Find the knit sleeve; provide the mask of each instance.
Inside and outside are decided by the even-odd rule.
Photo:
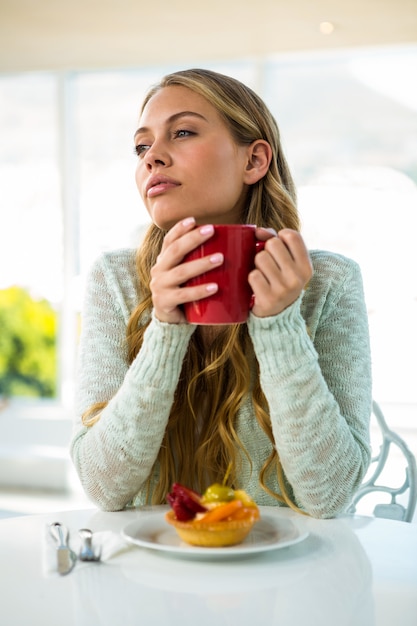
[[[91,499],[104,510],[121,510],[135,497],[149,476],[162,442],[189,339],[195,327],[186,324],[180,325],[164,324],[153,318],[145,333],[141,350],[130,366],[127,361],[126,328],[129,313],[125,305],[123,275],[117,280],[102,258],[93,268],[87,285],[79,352],[78,397],[78,412],[71,447],[72,458],[84,489]],[[97,402],[108,402],[99,419],[91,428],[82,425],[81,414]]]
[[[248,324],[260,368],[261,385],[268,401],[275,444],[286,476],[299,506],[315,517],[332,517],[346,508],[364,476],[370,461],[369,424],[371,405],[371,376],[368,325],[361,277],[359,267],[353,262],[341,257],[326,267],[326,294],[317,295],[317,281],[311,287],[310,301],[314,301],[313,311],[307,320],[301,314],[301,298],[276,317],[260,319],[252,315]]]

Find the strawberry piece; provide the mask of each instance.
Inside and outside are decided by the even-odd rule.
[[[194,518],[198,512],[203,512],[207,510],[201,503],[201,499],[198,493],[181,485],[178,483],[173,483],[172,492],[168,494],[166,498],[171,507],[174,511],[176,518],[180,521],[188,521],[194,519]]]
[[[185,506],[187,508],[195,513],[202,512],[207,510],[205,506],[201,503],[201,499],[200,495],[196,492],[178,483],[174,483],[172,487],[172,491],[174,495],[178,497]]]
[[[171,493],[167,495],[167,500],[174,512],[176,517],[180,521],[189,521],[195,517],[195,512],[186,507],[183,501],[178,497]]]
[[[184,504],[179,501],[175,501],[173,508],[176,518],[180,521],[189,521],[195,518],[195,513],[184,506]]]

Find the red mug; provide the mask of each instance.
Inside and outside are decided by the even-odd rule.
[[[253,299],[253,294],[247,278],[254,267],[254,259],[257,252],[263,249],[265,242],[256,239],[254,225],[238,224],[223,224],[214,226],[214,233],[211,238],[185,256],[185,261],[190,261],[221,252],[225,258],[222,265],[187,281],[186,286],[194,286],[212,282],[219,284],[217,292],[201,300],[185,303],[184,308],[186,318],[189,323],[202,325],[231,324],[241,323],[247,320]]]

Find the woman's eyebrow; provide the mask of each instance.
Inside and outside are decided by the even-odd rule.
[[[168,124],[174,122],[178,119],[185,116],[191,116],[196,117],[205,121],[208,121],[204,116],[196,112],[190,111],[182,111],[177,113],[176,113],[169,117],[166,122]],[[141,127],[136,130],[134,136],[134,140],[137,135],[149,131],[149,127]]]

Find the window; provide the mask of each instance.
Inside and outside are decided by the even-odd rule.
[[[396,404],[417,404],[417,390],[413,381],[417,366],[417,330],[413,320],[417,319],[417,287],[414,274],[417,263],[417,253],[413,241],[417,226],[417,91],[410,78],[417,69],[416,47],[311,55],[301,61],[298,56],[267,61],[265,65],[265,96],[281,127],[288,155],[294,171],[299,193],[299,202],[304,232],[309,246],[332,250],[354,258],[361,265],[369,314],[373,361],[374,395],[381,403]]]
[[[0,184],[2,191],[2,227],[0,231],[0,247],[2,259],[0,266],[0,289],[10,288],[1,292],[1,300],[3,332],[11,335],[9,343],[3,333],[0,394],[52,396],[55,392],[55,364],[53,343],[55,339],[55,310],[62,296],[61,284],[62,260],[62,227],[60,211],[61,200],[57,164],[57,143],[55,78],[49,75],[26,75],[0,79],[0,119],[2,139],[0,147]],[[9,373],[5,363],[10,363]],[[13,346],[16,354],[12,357]]]

